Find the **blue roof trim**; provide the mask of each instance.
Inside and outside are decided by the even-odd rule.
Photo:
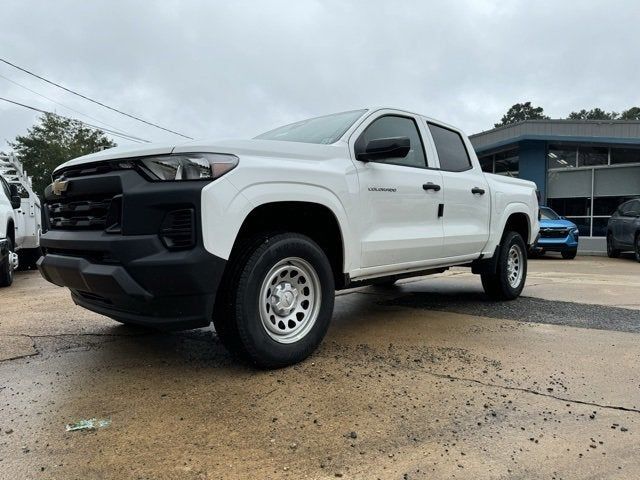
[[[532,140],[537,141],[587,143],[602,143],[628,145],[636,145],[640,146],[640,138],[603,137],[583,136],[544,135],[530,135],[527,134],[512,138],[480,147],[474,147],[476,153],[492,150],[524,141]]]

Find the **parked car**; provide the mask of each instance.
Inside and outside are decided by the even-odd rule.
[[[563,259],[574,259],[576,255],[579,241],[579,231],[577,225],[563,217],[559,215],[549,207],[540,206],[540,234],[538,239],[531,251],[534,256],[539,255],[543,255],[548,251],[561,253]]]
[[[636,260],[640,262],[640,199],[634,199],[621,204],[610,218],[607,227],[607,253],[609,257],[614,258],[619,256],[622,251],[633,251]]]
[[[527,274],[527,249],[538,235],[538,205],[534,182],[483,173],[469,139],[456,128],[411,112],[385,108],[352,111],[316,118],[281,127],[249,140],[202,142],[131,149],[112,149],[72,160],[57,168],[45,193],[49,228],[41,240],[47,254],[38,262],[42,275],[50,282],[70,288],[75,303],[124,323],[183,328],[203,327],[213,322],[220,339],[230,350],[261,367],[281,367],[303,360],[318,346],[326,332],[333,312],[334,290],[443,271],[456,264],[471,267],[481,278],[485,292],[494,299],[512,300],[522,292]]]
[[[13,283],[14,273],[18,266],[18,256],[15,252],[15,214],[14,209],[19,208],[21,200],[15,185],[9,185],[4,178],[0,177],[0,287],[5,287],[9,286]]]

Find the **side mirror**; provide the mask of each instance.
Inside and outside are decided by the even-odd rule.
[[[370,140],[365,146],[357,145],[355,151],[357,159],[364,162],[392,158],[405,158],[411,149],[410,139],[407,137],[392,137],[390,138],[383,138]]]
[[[17,209],[20,208],[21,204],[21,198],[19,194],[17,186],[14,184],[10,184],[9,186],[10,192],[11,198],[10,196],[11,205],[13,209]]]

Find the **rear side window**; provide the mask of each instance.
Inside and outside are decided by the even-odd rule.
[[[633,201],[628,202],[621,207],[622,212],[622,215],[627,216],[635,216],[640,215],[640,201],[636,200],[631,200]]]
[[[426,159],[420,135],[416,124],[414,120],[410,118],[392,115],[388,115],[379,118],[372,122],[361,135],[356,142],[359,145],[365,146],[371,140],[396,137],[408,137],[410,140],[411,149],[405,158],[392,158],[384,160],[376,160],[376,162],[387,163],[404,166],[426,168]]]
[[[456,172],[468,170],[471,168],[471,162],[467,151],[461,136],[456,132],[440,126],[429,123],[428,125],[439,157],[441,170]]]

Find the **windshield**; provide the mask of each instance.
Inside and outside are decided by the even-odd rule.
[[[323,144],[333,144],[367,111],[363,109],[338,113],[320,117],[305,120],[283,126],[267,132],[254,138],[258,139],[275,140],[308,143]]]
[[[547,207],[541,207],[540,210],[542,219],[555,220],[560,219],[560,216],[555,212],[551,209]]]

